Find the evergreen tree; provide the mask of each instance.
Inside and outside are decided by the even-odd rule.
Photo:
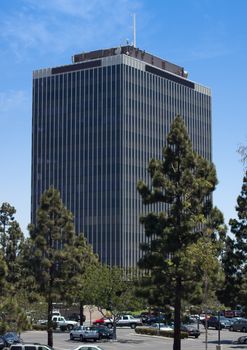
[[[218,292],[221,301],[227,306],[235,308],[241,303],[243,306],[247,307],[246,281],[247,277],[247,268],[246,264],[247,252],[247,170],[246,172],[243,181],[241,192],[237,199],[237,204],[236,208],[238,219],[231,219],[229,223],[233,237],[228,236],[226,242],[226,246],[222,261],[225,274],[225,281],[224,288]]]
[[[74,302],[79,303],[80,323],[81,325],[83,322],[83,316],[84,311],[83,306],[86,304],[90,304],[92,300],[92,297],[95,286],[87,282],[95,276],[93,276],[95,269],[99,268],[99,263],[98,256],[94,254],[91,246],[87,244],[85,237],[81,234],[76,237],[71,253],[73,261],[73,267],[70,272],[68,276],[70,287],[64,294],[64,300],[67,300],[68,303]],[[94,282],[97,284],[97,281]]]
[[[4,296],[6,290],[5,285],[6,287],[6,280],[7,270],[7,266],[3,255],[1,251],[0,252],[0,298]]]
[[[227,230],[222,213],[215,207],[208,212],[206,221],[202,228],[202,237],[199,238],[197,242],[188,247],[186,254],[186,258],[189,262],[187,278],[188,283],[185,283],[185,292],[187,288],[187,293],[185,293],[185,302],[188,308],[191,305],[196,305],[199,313],[207,311],[208,309],[215,310],[219,310],[219,301],[216,294],[223,282],[223,276],[224,276],[221,265],[220,259],[224,246],[226,231]],[[188,277],[192,277],[190,281]],[[190,272],[192,270],[192,275]]]
[[[65,207],[61,200],[59,191],[51,187],[41,195],[40,206],[37,211],[35,225],[29,225],[30,235],[29,247],[27,251],[31,249],[31,253],[29,259],[29,268],[31,269],[40,293],[46,300],[48,308],[47,312],[48,316],[48,345],[52,347],[53,343],[52,313],[53,309],[53,302],[60,301],[66,293],[65,292],[70,286],[70,281],[71,271],[74,271],[74,259],[73,255],[76,236],[75,235],[72,213]]]
[[[159,213],[151,212],[140,219],[144,226],[148,242],[141,245],[144,255],[139,264],[141,268],[150,270],[154,285],[163,283],[164,289],[164,294],[170,296],[172,290],[175,294],[174,307],[174,318],[175,322],[173,350],[181,350],[180,330],[181,304],[184,288],[184,278],[186,274],[186,265],[188,261],[184,257],[189,246],[197,242],[201,236],[201,225],[205,223],[205,207],[209,198],[217,183],[215,168],[212,164],[194,152],[182,118],[178,116],[174,121],[167,139],[167,145],[163,150],[163,160],[151,160],[149,164],[149,171],[152,181],[151,186],[146,185],[143,181],[139,181],[138,188],[144,204],[163,203],[165,209]]]
[[[183,255],[183,264],[186,273],[183,277],[183,291],[182,298],[183,310],[189,309],[191,305],[195,305],[199,313],[208,308],[212,309],[219,304],[216,293],[223,282],[223,273],[219,259],[223,249],[227,227],[224,223],[224,219],[222,214],[218,208],[207,208],[207,219],[202,227],[201,236],[197,242],[188,246]],[[159,308],[166,308],[168,315],[170,306],[174,304],[174,294],[172,289],[166,283],[166,279],[159,279],[154,275],[147,274],[140,280],[137,293],[148,301],[149,306]],[[207,282],[207,295],[205,295],[205,285]]]
[[[0,322],[0,328],[1,334],[6,332],[7,331],[15,331],[20,334],[22,332],[21,331],[25,330],[30,329],[30,323],[27,316],[26,309],[20,306],[16,298],[10,297],[12,296],[7,296],[1,301],[0,308],[1,319]]]
[[[24,236],[17,221],[15,220],[14,215],[16,212],[15,208],[8,203],[3,203],[0,208],[0,249],[3,257],[5,261],[7,267],[6,280],[8,292],[14,295],[19,291],[21,276],[20,255],[24,238]]]

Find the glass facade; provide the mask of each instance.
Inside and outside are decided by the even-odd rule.
[[[148,210],[143,205],[136,188],[139,178],[148,181],[147,167],[150,158],[161,158],[161,153],[172,121],[178,113],[184,118],[195,150],[211,161],[211,99],[209,90],[187,80],[154,68],[126,55],[119,55],[114,57],[85,63],[43,70],[34,72],[33,83],[33,123],[32,146],[32,222],[35,222],[35,215],[41,193],[51,185],[60,190],[63,201],[74,214],[76,233],[83,233],[103,261],[111,265],[135,266],[140,256],[139,243],[145,240],[143,229],[139,223],[140,214]],[[157,206],[153,210],[162,209]]]

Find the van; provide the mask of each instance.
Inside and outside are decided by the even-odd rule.
[[[47,345],[45,345],[37,343],[20,343],[18,344],[14,344],[10,346],[10,350],[53,350],[52,348]]]

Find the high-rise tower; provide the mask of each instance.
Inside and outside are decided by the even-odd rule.
[[[140,213],[145,212],[141,199],[136,190],[137,180],[142,179],[148,181],[147,167],[150,158],[161,158],[161,152],[174,117],[179,114],[184,118],[194,149],[207,159],[211,161],[211,94],[209,89],[187,79],[183,68],[131,46],[125,46],[74,55],[72,64],[59,67],[38,70],[33,73],[32,185],[32,221],[34,221],[41,193],[51,185],[60,190],[63,201],[74,214],[76,231],[83,232],[103,261],[111,265],[134,266],[140,257],[139,243],[144,240],[144,232],[139,222]]]

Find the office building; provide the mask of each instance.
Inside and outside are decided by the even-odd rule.
[[[150,158],[161,158],[161,152],[174,117],[179,114],[184,118],[195,150],[211,161],[211,94],[209,89],[187,79],[187,74],[182,67],[171,63],[131,46],[126,46],[73,55],[73,63],[63,66],[33,71],[33,113],[32,144],[32,222],[35,222],[35,213],[38,206],[41,193],[51,185],[60,190],[63,201],[75,216],[76,233],[83,232],[103,262],[113,265],[135,266],[140,256],[139,244],[145,239],[143,227],[139,223],[139,215],[148,209],[142,206],[142,201],[136,190],[137,181],[141,179],[148,180],[147,166]]]

